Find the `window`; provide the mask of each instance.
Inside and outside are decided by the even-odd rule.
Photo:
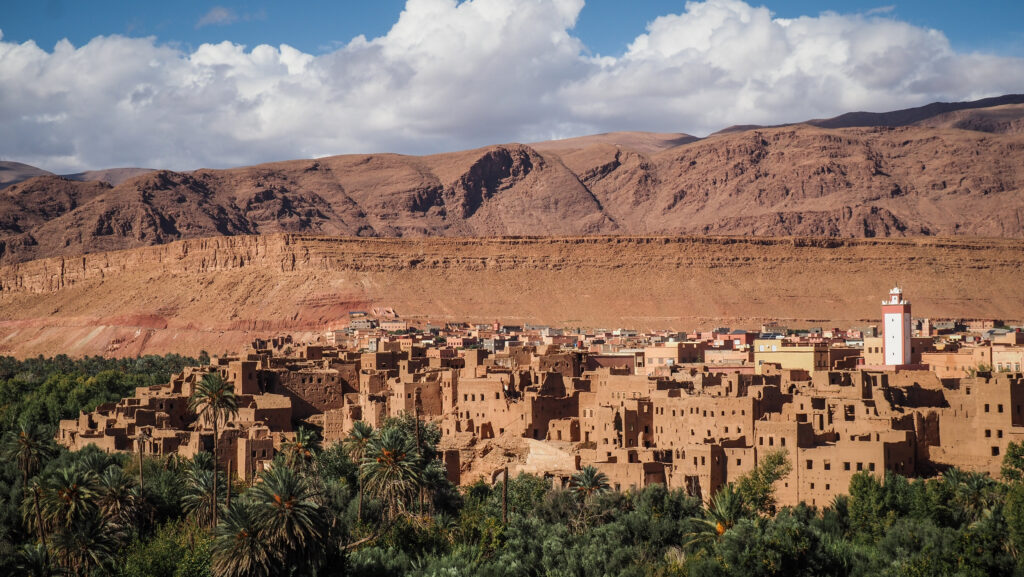
[[[985,432],[985,436],[986,438],[990,438],[991,436],[991,430],[986,429]]]
[[[986,413],[990,411],[990,405],[986,403],[984,406],[984,412],[986,412]]]
[[[807,460],[806,461],[806,469],[808,470],[812,470],[813,468],[813,460],[809,459]]]
[[[738,458],[736,460],[736,466],[741,466],[742,462],[742,460]]]
[[[831,467],[830,466],[830,461],[828,460],[824,460],[823,465],[824,470],[828,471]]]
[[[871,462],[873,463],[869,463],[869,471],[875,471],[875,463]]]
[[[861,462],[857,462],[859,463],[856,463],[856,470],[858,471],[862,471],[863,469],[863,465]]]
[[[997,412],[999,413],[1003,413],[1003,406],[1002,404],[998,404],[997,407]]]
[[[997,430],[997,437],[999,438],[1003,438],[1003,431],[1001,430]]]
[[[991,449],[991,455],[994,456],[999,456],[1000,452],[1000,448],[997,446],[993,446]]]
[[[851,466],[850,462],[844,462],[844,469],[845,471],[849,471],[851,470]]]
[[[813,490],[814,490],[815,486],[814,482],[810,483],[810,489]]]

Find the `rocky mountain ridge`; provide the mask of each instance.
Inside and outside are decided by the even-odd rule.
[[[543,143],[494,145],[474,150],[418,157],[389,154],[350,155],[272,163],[234,169],[146,172],[113,184],[43,175],[0,189],[0,264],[107,251],[213,236],[290,233],[375,237],[479,237],[501,235],[727,235],[857,237],[949,236],[1024,237],[1024,107],[1002,98],[996,106],[929,109],[935,113],[922,120],[920,111],[902,115],[915,125],[830,128],[808,125],[753,129],[698,139],[680,134],[618,133]],[[890,124],[901,118],[891,114],[881,118]]]

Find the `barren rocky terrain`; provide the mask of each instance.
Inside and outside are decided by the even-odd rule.
[[[118,169],[60,177],[19,163],[0,163],[0,354],[135,354],[238,350],[254,336],[291,332],[314,337],[326,328],[345,324],[348,311],[387,306],[412,319],[526,322],[587,326],[688,329],[721,325],[752,327],[771,317],[797,325],[866,323],[877,319],[880,299],[895,281],[903,284],[919,316],[1024,319],[1024,129],[1024,97],[1014,95],[972,103],[937,104],[891,113],[854,113],[802,125],[736,128],[702,139],[679,133],[620,132],[529,144],[508,144],[422,157],[387,154],[348,155],[228,169],[183,172]]]
[[[498,235],[700,235],[817,236],[834,238],[931,236],[1024,237],[1024,106],[1010,102],[995,107],[950,109],[951,105],[876,115],[858,113],[833,119],[836,129],[808,124],[737,131],[699,139],[683,134],[614,133],[542,143],[496,145],[474,150],[420,157],[385,154],[353,155],[281,162],[226,170],[154,171],[132,176],[117,172],[118,185],[97,180],[79,181],[53,175],[36,176],[0,189],[0,264],[161,244],[189,238],[290,232],[367,237],[482,237]],[[885,126],[848,127],[858,122]]]
[[[894,282],[903,284],[918,316],[1019,318],[1024,310],[1024,293],[1018,288],[1024,265],[1024,241],[1003,239],[773,239],[706,237],[626,237],[367,239],[278,234],[178,241],[166,245],[68,258],[58,257],[0,267],[0,354],[134,355],[148,353],[238,350],[253,337],[286,331],[308,335],[346,323],[348,311],[392,306],[404,318],[435,321],[458,320],[547,323],[565,326],[693,329],[723,325],[754,327],[766,317],[780,318],[797,326],[878,322],[880,301]]]

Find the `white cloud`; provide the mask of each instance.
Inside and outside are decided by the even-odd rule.
[[[895,5],[885,5],[869,9],[866,13],[867,15],[888,14],[893,12],[897,9]]]
[[[237,21],[238,18],[234,11],[221,6],[215,6],[212,8],[196,22],[196,28],[212,25],[227,25]]]
[[[613,130],[683,131],[702,135],[732,124],[788,122],[858,110],[888,110],[940,100],[958,100],[1024,91],[1024,59],[954,52],[943,34],[884,16],[826,14],[792,19],[776,19],[767,9],[732,0],[689,2],[682,13],[659,17],[637,36],[623,56],[594,58],[572,31],[583,0],[409,0],[399,19],[385,36],[369,39],[360,36],[329,53],[314,56],[285,45],[248,48],[228,42],[205,44],[189,52],[158,44],[152,38],[98,37],[78,48],[65,41],[48,52],[31,43],[0,42],[0,156],[58,171],[129,165],[184,169],[226,166],[317,155],[382,151],[423,153]]]

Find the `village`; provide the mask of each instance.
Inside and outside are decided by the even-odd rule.
[[[217,445],[221,466],[243,481],[252,481],[300,426],[319,430],[325,445],[342,441],[358,420],[378,428],[386,419],[407,413],[437,424],[442,433],[441,455],[452,483],[494,482],[503,472],[536,474],[562,485],[584,466],[595,465],[616,489],[624,491],[661,483],[707,500],[721,487],[753,469],[766,455],[784,450],[793,470],[776,485],[779,504],[825,505],[848,488],[851,476],[863,471],[882,477],[887,470],[907,476],[932,476],[952,466],[997,475],[1009,442],[1024,440],[1024,332],[995,320],[939,320],[914,318],[900,287],[881,298],[882,326],[793,330],[774,322],[751,330],[724,328],[708,331],[639,333],[628,329],[579,331],[545,326],[453,323],[412,325],[390,310],[380,314],[353,312],[344,327],[325,332],[317,342],[295,342],[288,336],[256,341],[241,354],[214,358],[208,366],[188,368],[163,385],[137,389],[135,395],[60,423],[57,441],[74,450],[93,444],[107,451],[135,451],[154,456],[177,454],[188,457]],[[188,407],[196,383],[213,371],[232,383],[239,409],[216,436],[206,419],[198,420]]]

